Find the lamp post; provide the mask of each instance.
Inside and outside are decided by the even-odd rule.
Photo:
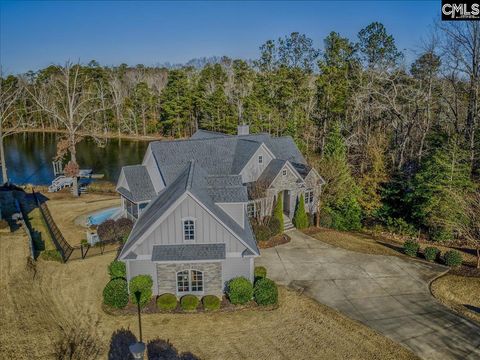
[[[142,340],[141,314],[140,311],[140,302],[141,292],[137,290],[134,294],[137,301],[138,322],[139,324],[139,339],[140,341],[133,344],[129,346],[129,349],[135,360],[136,359],[143,359],[143,357],[145,350],[145,345]]]

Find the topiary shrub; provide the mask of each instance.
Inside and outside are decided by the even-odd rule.
[[[97,229],[97,233],[99,237],[102,241],[110,241],[115,239],[116,238],[115,229],[115,221],[110,219],[109,219],[100,224]]]
[[[115,230],[115,234],[116,238],[122,240],[127,237],[127,239],[133,227],[133,221],[127,218],[121,218],[117,220],[116,219],[114,228]]]
[[[186,295],[181,298],[180,303],[182,310],[187,311],[195,311],[197,308],[199,304],[199,300],[196,296],[192,295]]]
[[[126,266],[124,262],[116,260],[114,260],[109,264],[108,268],[108,272],[110,276],[111,279],[118,278],[126,278]]]
[[[438,248],[434,247],[426,247],[424,250],[424,256],[427,261],[434,262],[436,259],[439,253],[440,252]]]
[[[284,230],[283,211],[283,196],[281,191],[279,194],[278,192],[277,198],[276,198],[273,210],[273,216],[271,217],[278,219],[280,226],[279,234],[280,232],[281,234]]]
[[[266,226],[261,224],[255,224],[254,226],[253,224],[253,229],[257,242],[264,241],[266,241],[270,239],[271,235],[270,229]]]
[[[461,253],[455,250],[450,250],[444,253],[444,260],[446,265],[452,267],[456,267],[461,265],[463,261]]]
[[[408,240],[406,241],[405,241],[403,246],[403,250],[405,254],[412,257],[416,257],[418,253],[420,246],[417,241],[412,240]]]
[[[220,300],[217,296],[211,295],[207,295],[202,298],[202,303],[205,310],[208,311],[218,310],[220,307]]]
[[[171,311],[177,308],[177,299],[175,295],[170,293],[166,293],[161,295],[157,298],[157,299],[156,303],[159,310],[166,311]]]
[[[257,279],[264,278],[267,276],[267,270],[265,267],[261,266],[256,266],[254,270],[254,274],[255,282]]]
[[[236,305],[239,304],[244,304],[251,300],[253,296],[253,287],[250,281],[244,277],[238,277],[231,279],[228,283],[227,295],[231,303]]]
[[[152,279],[150,275],[137,275],[131,279],[129,284],[130,298],[133,304],[137,304],[135,293],[138,291],[141,293],[140,298],[140,306],[142,307],[146,305],[150,300],[152,296],[152,289],[153,283]]]
[[[119,278],[115,278],[117,279],[110,280],[105,287],[103,291],[103,300],[104,304],[112,307],[121,309],[125,307],[128,303],[129,298],[128,294],[127,283],[125,279]]]
[[[273,305],[278,303],[278,291],[277,286],[273,280],[266,278],[262,278],[255,283],[254,292],[254,298],[257,304],[264,306],[267,305]]]
[[[282,231],[281,227],[281,223],[279,219],[275,217],[271,217],[268,222],[268,227],[272,236],[274,236],[280,234]]]
[[[297,229],[304,229],[308,227],[309,221],[305,210],[305,206],[304,195],[302,194],[297,202],[292,222]]]

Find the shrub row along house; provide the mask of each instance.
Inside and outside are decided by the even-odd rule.
[[[260,255],[248,217],[262,217],[270,215],[275,198],[282,194],[283,207],[286,219],[291,218],[300,196],[304,194],[306,211],[311,213],[315,211],[323,180],[315,170],[309,167],[291,137],[272,137],[268,134],[249,134],[248,126],[241,125],[237,136],[198,130],[189,140],[159,141],[150,143],[141,165],[123,167],[117,185],[125,215],[135,221],[135,225],[118,259],[126,263],[128,281],[136,275],[147,274],[154,279],[153,294],[173,293],[179,296],[186,294],[202,295],[207,294],[222,295],[225,283],[235,277],[243,276],[253,281],[254,271],[254,258]]]

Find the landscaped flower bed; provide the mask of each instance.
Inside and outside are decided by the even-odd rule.
[[[258,246],[260,249],[264,249],[273,247],[284,244],[290,242],[290,237],[286,234],[280,234],[275,236],[274,236],[269,239],[266,241],[258,241]]]
[[[244,277],[238,277],[233,279],[228,283],[226,292],[221,298],[208,294],[201,296],[187,294],[178,299],[175,295],[166,293],[158,296],[152,296],[152,278],[148,275],[140,275],[131,279],[128,288],[141,292],[140,303],[142,313],[164,313],[185,314],[209,312],[229,312],[245,310],[272,310],[278,308],[278,292],[277,285],[271,280],[266,277],[267,273],[265,268],[259,266],[255,271],[255,280],[254,284]],[[126,280],[123,276],[124,267],[117,261],[113,261],[109,266],[108,270],[111,277],[110,281],[105,287],[103,294],[103,302],[102,307],[105,312],[111,315],[133,315],[137,313],[137,305],[133,291],[128,297]]]

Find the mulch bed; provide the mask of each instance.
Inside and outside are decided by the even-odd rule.
[[[280,234],[273,237],[266,241],[260,241],[258,242],[258,246],[260,249],[264,249],[273,247],[290,242],[291,238],[286,234]]]
[[[180,306],[180,301],[177,305],[177,308],[172,311],[167,311],[159,310],[156,305],[156,297],[153,297],[147,305],[141,309],[141,314],[184,314],[207,313],[230,312],[249,310],[262,311],[269,311],[277,309],[279,305],[261,306],[259,305],[253,300],[243,305],[234,305],[223,295],[220,305],[220,309],[208,311],[204,309],[201,300],[198,307],[195,311],[183,311]],[[124,309],[118,309],[110,307],[102,303],[102,310],[109,315],[118,316],[137,315],[137,305],[130,302]]]

